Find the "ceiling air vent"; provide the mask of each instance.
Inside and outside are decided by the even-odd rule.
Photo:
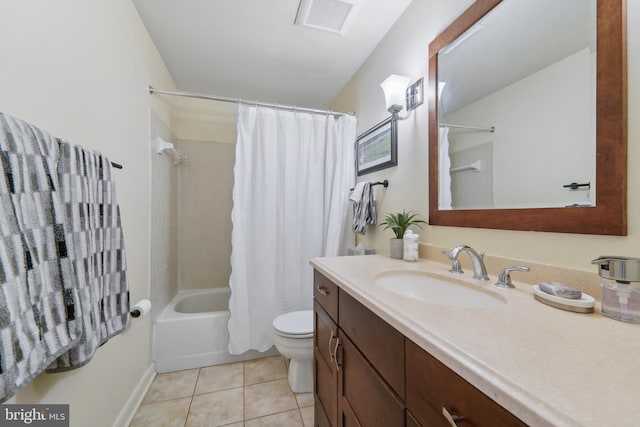
[[[352,20],[359,1],[360,0],[301,0],[296,17],[295,24],[340,34],[345,34]]]

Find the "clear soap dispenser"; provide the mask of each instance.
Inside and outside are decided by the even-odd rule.
[[[602,314],[613,319],[633,323],[640,323],[640,259],[636,258],[613,256],[602,256],[593,260],[591,264],[598,264],[599,274],[602,279],[601,283],[602,297],[601,309]]]

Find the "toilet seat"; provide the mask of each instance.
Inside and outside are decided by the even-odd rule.
[[[277,317],[273,321],[273,327],[276,333],[281,336],[294,339],[313,338],[313,310],[305,310],[303,311],[297,311],[283,314]]]

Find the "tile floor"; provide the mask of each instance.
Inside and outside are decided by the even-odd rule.
[[[294,394],[288,384],[285,360],[280,356],[255,360],[161,374],[157,375],[142,403],[129,427],[212,427],[217,426],[238,427],[313,427],[313,393]]]

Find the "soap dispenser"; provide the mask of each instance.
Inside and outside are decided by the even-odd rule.
[[[598,273],[602,279],[601,283],[602,299],[601,308],[602,314],[613,319],[633,323],[640,323],[640,259],[636,258],[613,256],[601,256],[591,261],[598,266]]]

